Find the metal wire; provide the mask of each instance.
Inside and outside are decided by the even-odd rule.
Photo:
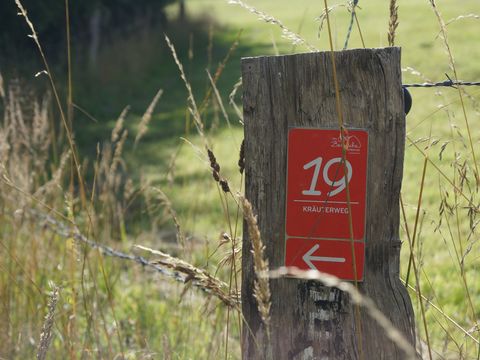
[[[407,84],[403,84],[403,87],[408,88],[422,88],[443,87],[451,87],[455,88],[457,86],[480,86],[480,82],[454,81],[450,79],[447,80],[442,82],[432,83],[419,83]]]
[[[58,221],[51,216],[29,208],[28,213],[39,221],[43,223],[43,225],[51,231],[64,238],[72,238],[77,242],[85,244],[91,248],[100,250],[104,255],[134,262],[144,267],[148,267],[165,276],[172,278],[177,281],[184,284],[190,282],[196,287],[209,294],[214,295],[209,289],[203,287],[200,283],[195,280],[191,280],[187,275],[175,271],[171,271],[149,261],[142,256],[127,254],[105,245],[100,244],[94,241],[89,239],[82,234],[75,228],[68,226],[62,222]]]

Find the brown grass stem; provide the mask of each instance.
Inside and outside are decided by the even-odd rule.
[[[340,133],[340,140],[342,144],[342,163],[345,176],[347,176],[348,172],[346,161],[346,157],[347,153],[346,144],[344,140],[344,125],[342,109],[342,102],[339,87],[335,58],[332,33],[327,0],[324,0],[324,10],[326,14],[326,18],[329,38],[331,63],[332,63],[332,72],[335,91],[335,100],[337,116]],[[353,223],[351,207],[351,199],[350,194],[349,183],[347,180],[345,183],[346,196],[348,211],[349,231],[352,259],[352,263],[355,287],[358,289],[358,278],[355,251],[355,246],[353,236]],[[360,359],[364,359],[363,348],[363,342],[361,318],[359,305],[355,306],[355,315],[356,327],[358,334],[357,343],[360,355]]]
[[[366,48],[365,42],[363,36],[359,22],[358,17],[356,11],[354,14],[355,20],[359,34],[363,49],[364,48]]]
[[[270,320],[271,294],[269,282],[268,278],[260,276],[260,274],[268,272],[269,268],[269,263],[265,256],[265,246],[263,243],[258,225],[256,215],[255,217],[251,203],[245,198],[240,196],[239,200],[242,205],[244,217],[247,224],[247,230],[249,235],[249,239],[252,247],[253,265],[256,278],[254,281],[254,295],[256,299],[260,316],[265,326],[267,335],[270,338]]]
[[[422,297],[420,282],[418,271],[416,264],[414,248],[413,240],[411,239],[408,225],[405,212],[402,196],[400,194],[400,200],[401,210],[403,218],[409,246],[410,252],[410,260],[413,265],[414,275],[415,276],[418,299],[420,304],[421,314],[424,328],[429,355],[429,359],[432,360],[432,351],[430,343],[430,337],[427,324],[426,317],[425,309]],[[416,220],[415,225],[418,224]],[[405,283],[408,284],[408,282]]]
[[[406,282],[408,285],[411,267],[414,255],[412,249],[414,248],[416,239],[419,220],[423,196],[423,192],[425,183],[425,179],[428,162],[428,152],[424,159],[424,161],[421,179],[419,192],[417,204],[417,209],[415,219],[413,234],[411,241],[411,248],[408,265],[407,270],[406,278]]]
[[[193,117],[196,128],[198,133],[204,142],[205,148],[210,148],[209,144],[204,132],[204,125],[193,94],[192,88],[185,74],[183,66],[180,61],[178,57],[174,46],[167,35],[165,35],[165,39],[167,44],[170,49],[175,62],[180,72],[181,79],[182,79],[186,88],[188,95],[189,110]]]

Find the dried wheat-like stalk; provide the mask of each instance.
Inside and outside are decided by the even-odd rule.
[[[319,39],[322,31],[328,15],[337,8],[344,7],[349,7],[349,5],[341,4],[338,4],[325,8],[319,16],[314,19],[319,22],[319,26],[317,31],[317,35]]]
[[[395,33],[399,23],[398,22],[398,8],[397,1],[395,0],[390,0],[390,16],[389,23],[388,40],[389,46],[394,46],[395,40]]]
[[[9,129],[7,128],[0,127],[0,163],[4,166],[6,165],[9,158],[9,155],[11,147],[8,140],[9,136]]]
[[[41,104],[36,101],[34,102],[33,113],[33,120],[30,133],[30,145],[34,150],[34,167],[39,170],[42,169],[48,160],[50,143],[52,138],[50,130],[51,124],[48,117],[48,112],[50,101],[50,97],[48,94],[42,100]]]
[[[185,250],[186,240],[185,235],[180,224],[177,213],[176,213],[170,200],[168,197],[161,189],[157,188],[152,189],[158,193],[161,200],[165,205],[167,211],[170,215],[173,220],[174,223],[176,228],[176,233],[177,241]]]
[[[124,127],[124,122],[130,108],[130,106],[126,106],[122,111],[118,118],[112,131],[111,137],[111,141],[112,143],[116,142],[119,138],[122,130]]]
[[[282,31],[283,37],[291,41],[295,45],[303,45],[310,51],[315,52],[319,50],[310,44],[298,34],[288,28],[279,20],[274,17],[263,12],[251,6],[240,0],[229,0],[228,3],[234,5],[238,5],[256,15],[260,18],[259,19],[267,23],[272,24],[279,26]]]
[[[207,69],[207,75],[211,84],[215,97],[225,119],[227,121],[228,127],[232,127],[231,126],[228,114],[225,109],[223,102],[223,101],[216,85],[214,80],[211,75],[209,71]]]
[[[180,71],[180,75],[186,87],[188,94],[189,110],[193,117],[195,125],[200,136],[203,140],[207,148],[209,148],[207,139],[204,133],[204,127],[202,119],[195,100],[191,86],[187,79],[182,65],[178,58],[175,48],[166,34],[165,37],[166,41],[172,53],[175,62]]]
[[[267,335],[269,332],[270,315],[271,301],[271,295],[268,277],[259,275],[262,274],[267,273],[269,268],[268,261],[264,256],[265,247],[262,241],[256,217],[254,214],[251,203],[243,197],[240,197],[243,208],[244,216],[248,226],[248,231],[250,242],[251,240],[254,268],[256,278],[254,282],[254,295],[257,300],[258,309],[262,319],[267,329]]]
[[[61,160],[59,165],[53,174],[51,180],[50,180],[37,189],[33,195],[34,197],[39,198],[47,196],[54,192],[54,189],[61,187],[62,178],[65,169],[69,159],[70,159],[71,153],[68,149],[66,152],[62,154]]]
[[[53,285],[53,290],[49,301],[48,308],[48,312],[43,323],[42,330],[36,356],[37,360],[42,360],[46,359],[47,352],[51,342],[52,336],[52,329],[54,322],[54,318],[56,307],[58,301],[59,295],[59,287]]]
[[[239,44],[239,40],[243,31],[242,28],[237,34],[237,35],[224,58],[218,65],[213,77],[213,83],[216,84],[223,72],[229,60],[238,46]],[[212,94],[212,87],[209,87],[204,97],[200,106],[200,113],[203,114],[205,110],[208,106],[210,98]],[[209,69],[210,67],[206,68]]]
[[[0,72],[0,96],[4,101],[6,97],[6,95],[4,87],[4,82],[2,74]]]
[[[314,270],[303,271],[297,268],[285,267],[280,268],[269,272],[264,272],[258,275],[265,278],[281,278],[287,276],[302,279],[319,281],[324,285],[328,287],[334,287],[349,294],[353,303],[364,307],[369,315],[384,329],[387,336],[400,348],[405,352],[406,359],[415,360],[417,359],[415,350],[410,343],[404,336],[376,306],[374,302],[369,298],[363,295],[357,290],[353,284],[341,281],[340,279],[332,275]]]
[[[209,274],[206,270],[200,269],[182,260],[169,255],[160,251],[151,249],[140,245],[135,245],[135,247],[160,257],[156,259],[149,261],[150,264],[168,268],[185,275],[185,283],[194,282],[196,286],[203,288],[216,296],[224,303],[228,306],[235,307],[238,302],[238,296],[235,294],[230,294],[228,291],[228,285],[222,281]]]
[[[128,130],[124,130],[119,140],[116,144],[110,169],[110,174],[114,175],[117,169],[119,164],[123,162],[122,158],[123,148],[125,143],[128,136]]]
[[[471,13],[471,14],[456,16],[458,17],[448,20],[445,24],[445,26],[447,26],[454,22],[461,20],[468,19],[473,19],[480,20],[480,15],[475,14]]]
[[[148,107],[141,120],[139,125],[139,129],[134,142],[134,146],[136,146],[140,139],[144,136],[148,129],[148,124],[150,123],[152,116],[154,110],[158,102],[163,94],[163,89],[160,89],[157,93]]]

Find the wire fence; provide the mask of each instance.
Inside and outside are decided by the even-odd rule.
[[[27,213],[46,228],[64,239],[73,239],[77,242],[92,249],[98,249],[103,255],[127,261],[130,261],[159,273],[175,280],[183,284],[189,283],[206,293],[217,297],[226,305],[230,307],[235,307],[240,303],[238,294],[227,292],[228,285],[222,281],[208,274],[205,270],[199,269],[179,259],[155,250],[140,246],[137,247],[160,257],[152,261],[138,255],[129,254],[91,240],[84,235],[75,227],[71,227],[47,214],[45,214],[37,210],[29,209]]]
[[[449,78],[449,79],[441,82],[431,83],[426,82],[424,83],[420,83],[404,84],[403,87],[408,88],[423,88],[444,87],[450,87],[455,88],[458,86],[480,86],[480,82],[475,82],[459,81],[461,80],[456,81]]]

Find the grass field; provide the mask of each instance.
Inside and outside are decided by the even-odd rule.
[[[70,158],[59,174],[61,146],[56,161],[52,161],[50,116],[35,116],[26,108],[23,117],[15,115],[7,96],[18,99],[18,110],[29,97],[19,90],[0,99],[1,103],[12,111],[6,113],[0,133],[0,175],[4,176],[0,186],[0,251],[0,319],[5,328],[0,335],[0,358],[31,358],[36,353],[52,282],[61,287],[49,358],[111,358],[122,353],[127,358],[171,358],[175,359],[240,358],[237,311],[228,311],[218,300],[162,276],[132,263],[106,257],[74,240],[73,234],[61,235],[25,209],[49,210],[50,214],[94,240],[129,253],[147,255],[132,245],[140,244],[169,253],[217,276],[227,283],[231,280],[231,242],[222,242],[224,232],[235,239],[241,237],[235,202],[222,194],[212,178],[209,161],[186,106],[188,95],[162,34],[152,29],[106,46],[100,53],[98,68],[83,74],[81,64],[74,65],[74,101],[98,119],[98,124],[75,112],[74,128],[84,168],[87,186],[84,198],[80,191],[70,192]],[[480,331],[474,326],[480,313],[480,248],[477,213],[469,204],[479,205],[472,148],[478,153],[480,136],[480,87],[471,87],[462,92],[465,116],[457,88],[412,89],[413,107],[407,118],[407,138],[402,195],[410,235],[417,227],[415,251],[420,287],[428,302],[424,302],[428,330],[435,358],[476,358]],[[206,68],[213,74],[242,29],[241,33],[217,85],[229,117],[229,126],[217,101],[212,100],[204,115],[206,136],[233,191],[241,191],[243,180],[236,165],[244,131],[228,97],[240,77],[240,57],[307,51],[283,38],[278,26],[265,23],[241,7],[218,0],[187,0],[189,26],[174,23],[167,32],[171,35],[199,105],[209,87]],[[441,81],[454,74],[436,16],[429,1],[407,0],[399,2],[399,24],[395,44],[402,47],[403,83]],[[480,81],[478,34],[480,30],[479,9],[477,0],[438,3],[448,34],[448,41],[459,80]],[[251,0],[249,4],[275,17],[320,50],[329,50],[326,28],[319,32],[323,1]],[[359,1],[358,18],[366,47],[387,47],[389,9],[386,0]],[[335,48],[342,49],[350,17],[344,2],[328,3],[340,5],[331,12]],[[134,140],[143,113],[160,87],[165,91],[154,111],[146,134],[135,147]],[[405,278],[410,253],[403,219],[401,277]],[[425,343],[425,333],[418,296],[411,290],[416,312],[418,334]],[[362,47],[358,30],[354,27],[348,48]],[[122,125],[115,118],[127,104],[132,106]],[[429,156],[422,184],[425,158],[413,143]],[[4,127],[8,123],[17,125],[17,134]],[[171,6],[167,12],[174,18],[178,6]],[[241,88],[234,100],[241,109]],[[409,283],[415,287],[415,277],[411,274]],[[454,192],[452,182],[462,191]],[[420,188],[424,195],[418,203]]]

